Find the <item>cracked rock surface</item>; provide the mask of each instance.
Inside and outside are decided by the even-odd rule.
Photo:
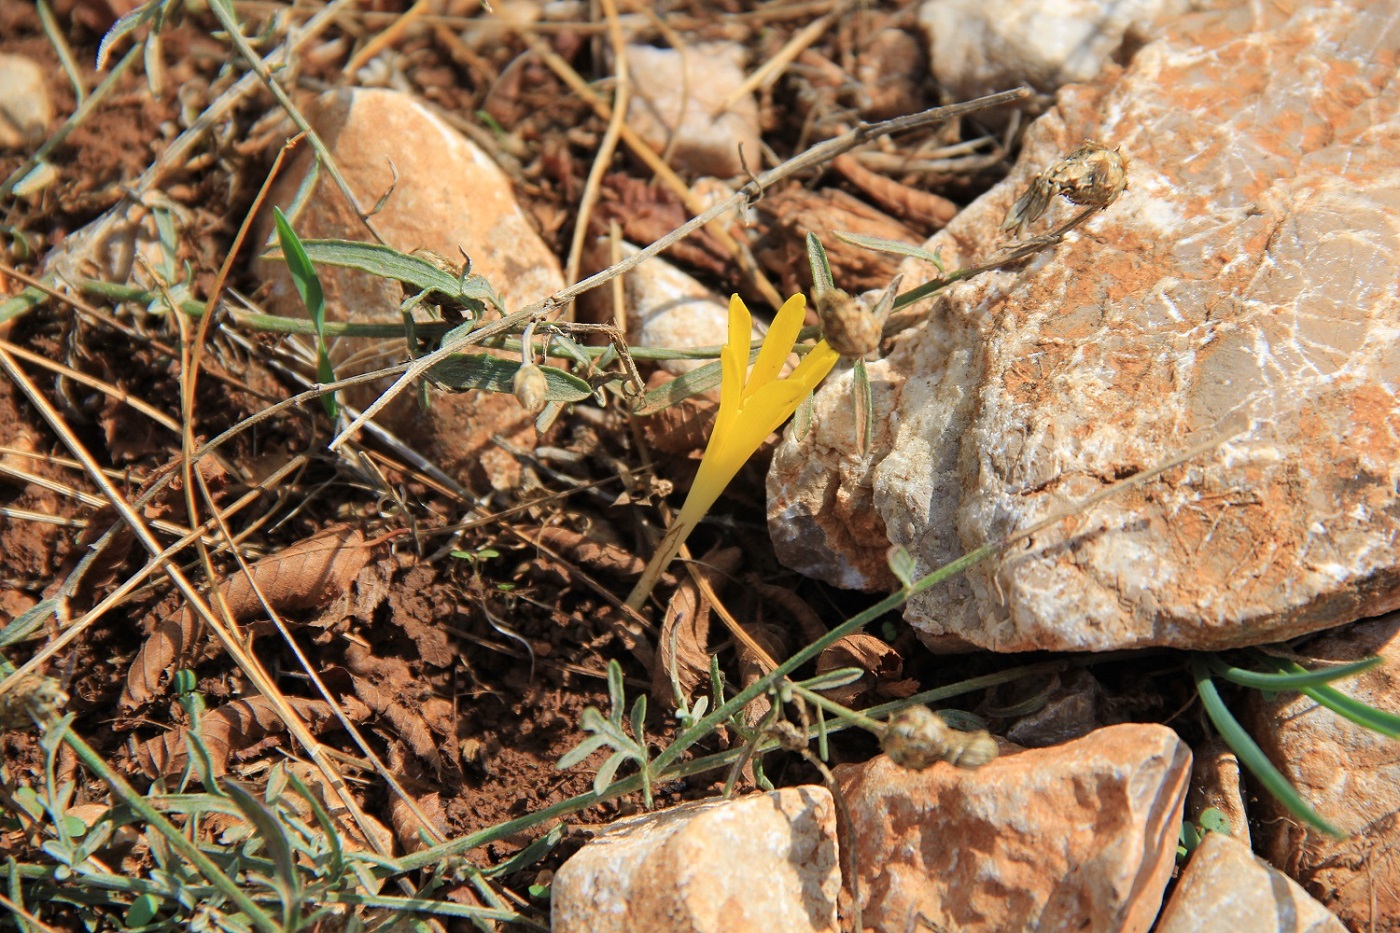
[[[906,545],[925,572],[1219,436],[1230,438],[1146,484],[1128,489],[910,602],[905,615],[934,648],[1093,650],[1152,645],[1207,649],[1275,641],[1399,607],[1400,415],[1395,398],[1400,363],[1400,9],[1357,3],[1219,8],[1185,16],[1095,84],[1066,86],[1055,107],[1030,129],[1017,169],[930,241],[951,269],[988,260],[1003,241],[1001,218],[1034,177],[1088,138],[1119,148],[1129,161],[1129,188],[1115,204],[1024,264],[956,284],[891,321],[887,356],[870,367],[877,424],[869,452],[855,450],[849,373],[819,391],[811,432],[783,442],[770,473],[770,531],[789,565],[843,586],[877,589],[891,585],[883,554],[891,542]],[[1057,227],[1077,209],[1058,200],[1028,235]],[[905,283],[925,282],[935,270],[909,264]]]

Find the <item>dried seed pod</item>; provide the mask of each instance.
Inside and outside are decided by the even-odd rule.
[[[522,406],[532,414],[537,414],[543,410],[547,402],[548,384],[545,374],[538,365],[532,363],[522,364],[514,375],[512,383],[515,396]]]
[[[883,750],[895,763],[909,770],[924,770],[939,761],[946,761],[963,768],[978,768],[997,757],[998,750],[995,740],[985,731],[964,733],[953,729],[938,715],[924,706],[913,706],[898,713],[889,721],[882,743]]]
[[[1127,162],[1117,149],[1110,149],[1096,141],[1086,140],[1083,144],[1034,179],[1028,188],[1009,210],[1002,225],[1002,229],[1011,229],[1016,236],[1045,212],[1053,198],[1058,194],[1078,206],[1103,209],[1114,203],[1127,186]]]
[[[862,358],[878,349],[881,332],[881,327],[874,314],[853,296],[838,288],[830,288],[816,292],[814,302],[819,318],[823,337],[841,356]]]

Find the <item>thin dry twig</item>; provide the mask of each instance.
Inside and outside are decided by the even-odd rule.
[[[624,37],[618,24],[618,13],[614,0],[601,0],[608,27],[608,35],[614,51],[616,87],[612,107],[612,114],[588,175],[578,209],[575,227],[565,267],[565,284],[573,284],[577,279],[582,253],[587,236],[590,216],[600,194],[602,179],[612,161],[628,110],[631,88]],[[566,317],[571,318],[572,314],[566,313]]]

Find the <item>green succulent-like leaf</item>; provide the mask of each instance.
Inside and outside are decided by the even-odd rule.
[[[1346,834],[1318,814],[1302,797],[1282,773],[1277,769],[1225,705],[1219,694],[1211,675],[1211,668],[1205,656],[1196,655],[1191,658],[1192,672],[1198,694],[1209,717],[1219,733],[1243,764],[1277,800],[1295,816],[1309,825],[1336,838],[1345,838]]]
[[[1237,684],[1265,691],[1279,692],[1323,685],[1335,680],[1351,676],[1377,666],[1383,662],[1379,656],[1311,671],[1306,670],[1295,664],[1291,666],[1279,660],[1260,653],[1255,654],[1262,662],[1275,668],[1272,673],[1254,671],[1231,666],[1213,656],[1209,659],[1212,670],[1220,676]]]

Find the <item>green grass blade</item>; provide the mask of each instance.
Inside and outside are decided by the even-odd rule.
[[[43,624],[58,610],[58,599],[54,597],[42,601],[14,618],[0,630],[0,649],[26,639],[31,635],[37,633]]]
[[[1338,839],[1346,838],[1346,834],[1316,813],[1271,761],[1224,704],[1212,679],[1210,665],[1202,654],[1191,657],[1191,668],[1197,691],[1207,714],[1221,736],[1238,757],[1240,761],[1270,793],[1295,816],[1309,825]]]

